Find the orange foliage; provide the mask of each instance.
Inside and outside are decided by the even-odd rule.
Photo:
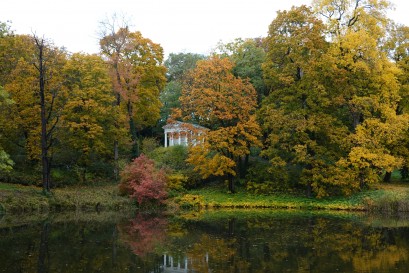
[[[192,147],[188,161],[193,164],[203,177],[214,175],[222,176],[227,174],[236,175],[236,163],[244,156],[250,154],[250,146],[259,146],[260,128],[256,121],[254,113],[257,105],[257,95],[254,88],[247,79],[236,78],[232,72],[234,64],[227,58],[221,59],[215,56],[207,60],[198,61],[196,68],[188,76],[182,88],[181,104],[182,116],[185,120],[190,120],[209,129],[204,136],[199,136],[205,139],[205,144]]]

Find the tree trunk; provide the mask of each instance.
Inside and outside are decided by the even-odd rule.
[[[228,175],[228,189],[230,193],[235,193],[235,190],[234,179],[233,175],[229,174]]]
[[[352,114],[353,124],[352,123],[353,127],[354,132],[355,131],[357,126],[362,122],[362,117],[361,113],[357,112],[353,112]]]
[[[114,177],[115,181],[118,181],[119,179],[119,143],[118,139],[115,139],[114,142]],[[118,86],[120,86],[121,82],[119,73],[118,69],[118,65],[116,61],[114,64],[114,68],[116,73],[116,78]],[[120,92],[119,90],[115,90],[116,94],[116,105],[119,109],[121,102],[121,97]],[[119,126],[117,122],[115,124],[116,129],[119,129]]]
[[[118,144],[118,140],[115,140],[114,143],[114,175],[115,181],[118,181],[119,177],[119,163],[118,161],[119,157],[119,153],[118,149],[119,145]]]
[[[404,166],[400,171],[401,175],[401,180],[406,181],[409,176],[409,171],[408,167]]]
[[[365,179],[363,174],[360,174],[359,176],[360,190],[361,190],[365,189],[366,185]]]
[[[50,176],[48,152],[47,137],[47,119],[46,115],[45,92],[45,83],[44,50],[44,40],[42,39],[40,40],[36,38],[37,47],[39,51],[38,56],[39,86],[40,90],[39,91],[40,97],[41,119],[41,153],[42,169],[43,191],[47,194],[50,190]]]
[[[310,198],[312,195],[312,186],[310,182],[308,182],[306,192],[307,197]]]
[[[129,99],[127,105],[129,121],[130,131],[132,143],[132,158],[135,158],[139,156],[140,155],[139,148],[139,142],[137,134],[137,132],[133,116],[132,104],[130,100]]]
[[[391,181],[391,179],[392,173],[390,172],[386,172],[384,178],[383,177],[383,182],[388,183],[392,182]]]

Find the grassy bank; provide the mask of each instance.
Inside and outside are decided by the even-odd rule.
[[[49,196],[44,195],[41,188],[32,186],[22,186],[10,184],[0,183],[0,210],[7,213],[39,212],[81,210],[87,211],[110,210],[118,210],[131,207],[132,203],[128,198],[119,196],[116,185],[98,186],[89,186],[55,189],[54,188]]]
[[[320,199],[308,198],[301,196],[281,194],[271,195],[255,195],[243,192],[232,194],[227,193],[224,187],[209,187],[190,191],[172,198],[169,202],[171,210],[179,207],[184,208],[201,208],[258,209],[262,208],[279,209],[329,210],[356,211],[366,211],[391,213],[398,212],[409,212],[409,184],[386,184],[370,190],[347,197],[327,198]],[[80,211],[118,210],[135,209],[128,197],[119,197],[116,185],[74,187],[70,188],[53,189],[49,196],[44,195],[41,188],[30,186],[23,186],[0,183],[0,211],[11,213],[60,211]]]
[[[282,194],[270,195],[254,195],[243,192],[239,192],[235,194],[229,194],[222,188],[218,187],[206,188],[192,191],[182,196],[175,198],[176,203],[185,208],[193,207],[204,208],[264,208],[287,209],[300,209],[333,210],[366,211],[388,212],[386,213],[409,211],[409,185],[399,184],[389,185],[381,185],[376,188],[355,194],[348,197],[339,197],[318,199],[299,196]]]

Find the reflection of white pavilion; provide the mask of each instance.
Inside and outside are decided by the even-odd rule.
[[[163,273],[185,273],[190,272],[188,273],[198,272],[191,269],[188,268],[191,267],[192,260],[189,259],[189,262],[188,258],[178,259],[180,260],[175,259],[171,256],[165,254],[164,256],[163,254],[163,264],[162,269],[163,267]],[[209,262],[209,257],[207,253],[206,253],[204,257],[204,262],[207,263]]]
[[[162,127],[164,130],[164,147],[169,147],[177,145],[188,146],[189,143],[194,145],[197,138],[199,136],[205,131],[209,130],[204,127],[198,125],[176,121],[177,122],[170,123]]]
[[[164,255],[163,265],[164,273],[183,273],[188,272],[188,260],[189,259],[185,258],[181,261],[175,261],[173,257],[166,255]]]

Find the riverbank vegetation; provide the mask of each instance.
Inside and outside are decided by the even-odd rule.
[[[228,192],[219,185],[208,186],[203,188],[173,193],[165,202],[167,211],[172,213],[189,210],[247,209],[281,209],[304,210],[341,211],[360,211],[391,214],[409,211],[409,186],[405,184],[388,184],[373,189],[360,192],[347,197],[332,197],[320,199],[308,198],[301,194],[290,194],[280,193],[265,195],[256,195],[240,189],[235,195]],[[1,183],[0,188],[0,213],[13,214],[29,213],[40,214],[47,214],[51,212],[83,211],[87,212],[104,211],[126,211],[138,209],[155,211],[155,204],[138,203],[134,198],[130,199],[126,196],[120,196],[117,185],[108,185],[59,188],[52,191],[51,195],[44,195],[40,187],[9,184]]]
[[[41,214],[42,213],[65,211],[122,211],[135,207],[129,198],[119,196],[117,185],[87,186],[62,188],[54,189],[50,195],[44,195],[40,187],[32,186],[25,186],[1,183],[0,186],[0,213],[14,214],[29,213]]]
[[[409,210],[406,187],[386,188],[397,172],[400,184],[409,180],[409,66],[409,28],[395,23],[386,16],[389,6],[386,1],[344,1],[342,5],[332,1],[313,0],[311,7],[301,6],[278,12],[268,28],[267,37],[237,40],[217,45],[209,56],[191,53],[172,53],[164,60],[163,48],[122,22],[108,20],[102,24],[99,54],[72,53],[56,46],[49,40],[31,35],[15,34],[8,23],[0,23],[0,183],[29,186],[2,191],[1,202],[5,209],[20,205],[9,192],[24,196],[33,210],[106,206],[110,208],[122,207],[123,197],[114,196],[115,189],[120,184],[120,193],[130,196],[139,203],[172,203],[185,207],[255,207],[349,209],[391,211]],[[190,127],[188,146],[163,147],[163,125],[176,121],[196,124],[209,129],[199,135]],[[43,187],[42,194],[30,185]],[[91,188],[104,183],[110,186]],[[181,138],[176,132],[171,138]]]

